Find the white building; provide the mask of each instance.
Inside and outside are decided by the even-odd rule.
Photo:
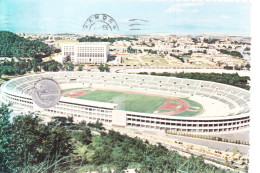
[[[80,42],[82,43],[77,42],[75,43],[65,43],[61,44],[62,56],[69,56],[71,57],[71,61],[75,64],[97,64],[106,63],[108,59],[109,49],[109,43],[107,42]]]
[[[59,56],[55,56],[53,59],[58,62],[62,64],[65,62],[66,57],[62,56],[63,55],[58,55]]]

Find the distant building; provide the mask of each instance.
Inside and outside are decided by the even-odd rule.
[[[75,42],[70,43],[65,43],[61,44],[62,56],[70,56],[71,60],[74,64],[97,64],[106,63],[108,59],[109,49],[109,43],[107,42],[80,42],[82,43],[77,42]]]

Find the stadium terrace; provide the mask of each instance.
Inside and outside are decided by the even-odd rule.
[[[13,79],[5,83],[1,86],[2,94],[2,100],[6,103],[10,102],[16,107],[29,111],[38,112],[52,116],[73,116],[76,122],[83,120],[87,122],[94,122],[99,121],[109,126],[132,127],[147,129],[162,130],[177,132],[203,134],[229,133],[249,128],[249,123],[250,119],[249,112],[249,103],[250,95],[248,91],[243,89],[223,84],[198,80],[183,79],[172,77],[152,76],[146,75],[115,73],[89,72],[51,72],[26,76]],[[105,102],[86,100],[69,97],[62,97],[57,105],[49,109],[43,109],[36,106],[32,100],[30,91],[34,83],[43,78],[51,78],[57,82],[62,89],[85,88],[100,88],[142,93],[147,95],[155,94],[183,98],[189,98],[198,102],[203,106],[203,111],[197,115],[191,116],[185,116],[185,112],[182,116],[167,115],[156,112],[150,113],[130,111],[119,108],[119,104]]]

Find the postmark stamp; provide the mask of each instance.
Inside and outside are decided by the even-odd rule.
[[[42,79],[38,81],[37,81],[33,87],[32,90],[32,99],[36,105],[37,105],[42,108],[50,108],[56,105],[59,101],[61,93],[60,87],[59,86],[54,80],[50,79]]]
[[[93,14],[95,15],[91,15],[85,22],[83,26],[83,30],[94,31],[94,30],[109,31],[119,31],[119,28],[117,23],[114,18],[106,14]]]
[[[131,31],[136,30],[142,30],[145,25],[149,22],[148,20],[140,19],[129,19],[129,24],[130,22],[129,26],[129,30],[133,30]]]

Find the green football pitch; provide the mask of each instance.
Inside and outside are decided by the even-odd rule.
[[[114,103],[118,104],[118,109],[122,110],[131,111],[137,112],[152,113],[158,109],[162,104],[166,102],[169,98],[165,97],[155,96],[140,94],[121,92],[112,91],[100,90],[95,90],[93,91],[77,97],[78,99],[82,99],[96,101],[112,103]]]

